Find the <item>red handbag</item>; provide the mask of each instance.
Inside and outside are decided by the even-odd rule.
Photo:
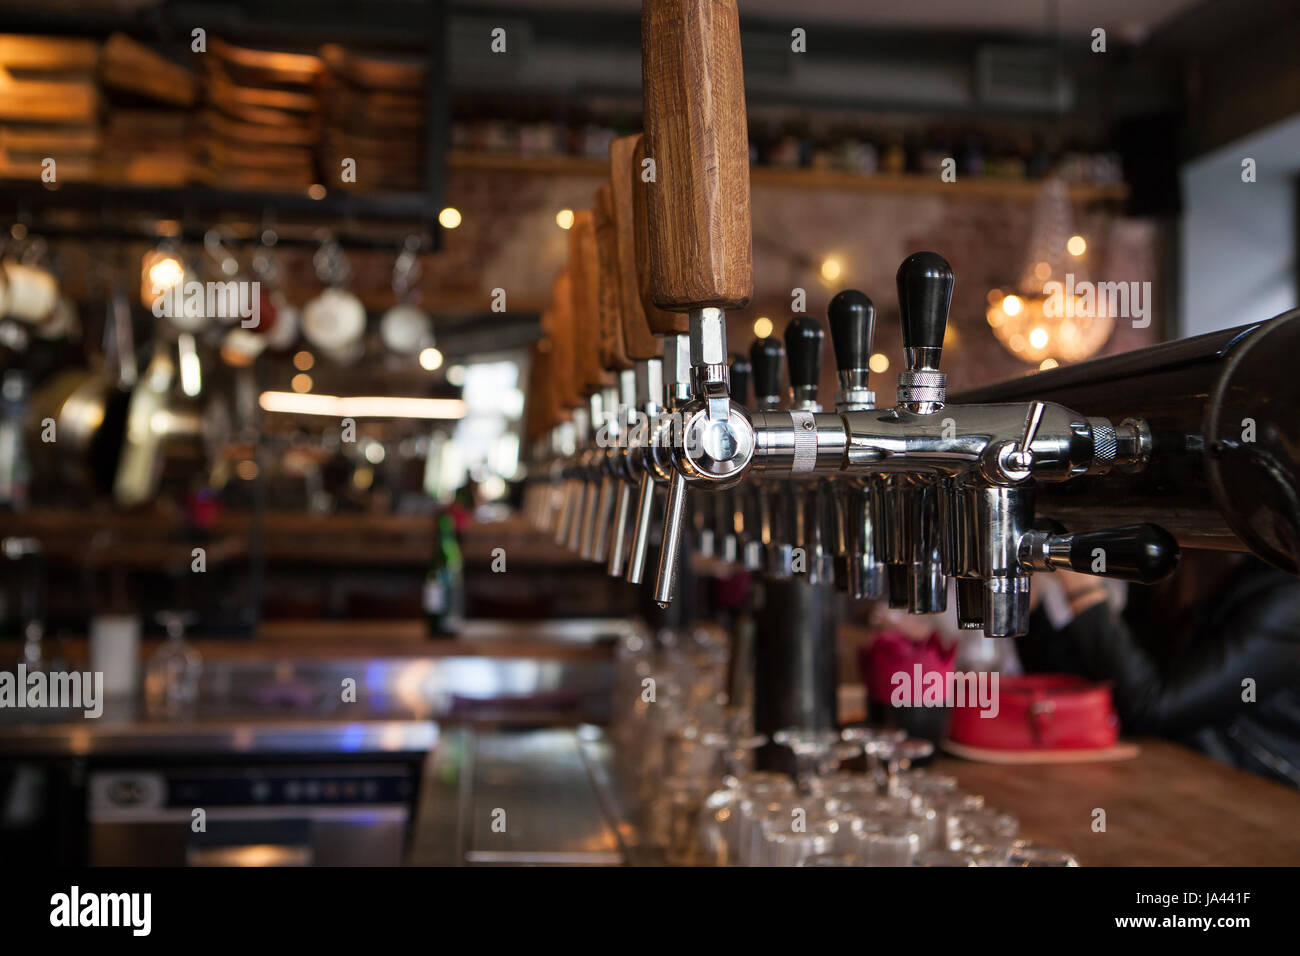
[[[1023,751],[1060,750],[1095,750],[1113,747],[1117,742],[1120,726],[1109,685],[1093,683],[1077,676],[1058,674],[1037,674],[1020,677],[1000,677],[998,685],[998,709],[995,717],[981,716],[986,712],[977,706],[961,706],[952,708],[948,737],[955,744],[992,750]]]

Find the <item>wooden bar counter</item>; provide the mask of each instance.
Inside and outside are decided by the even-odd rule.
[[[938,767],[955,776],[963,789],[984,795],[988,804],[1019,817],[1024,838],[1070,851],[1085,866],[1196,866],[1205,865],[1300,866],[1300,792],[1214,761],[1181,745],[1154,739],[1142,739],[1140,754],[1134,759],[1111,762],[1039,765],[993,765],[942,757]],[[1093,818],[1097,807],[1105,811],[1105,832],[1093,832]]]

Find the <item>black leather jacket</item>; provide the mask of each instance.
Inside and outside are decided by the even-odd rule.
[[[1170,627],[1153,608],[1146,588],[1130,587],[1130,601],[1122,617],[1103,603],[1087,610],[1057,633],[1040,608],[1035,614],[1029,635],[1017,642],[1022,663],[1027,671],[1060,671],[1110,682],[1124,730],[1137,734],[1156,734],[1180,740],[1222,761],[1300,787],[1300,580],[1251,558],[1238,569],[1219,593],[1203,598],[1182,620],[1187,622],[1178,653],[1164,660],[1142,641]],[[1253,702],[1245,699],[1247,678],[1254,680]]]

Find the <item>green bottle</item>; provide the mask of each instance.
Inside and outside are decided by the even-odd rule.
[[[438,516],[434,551],[423,588],[423,607],[431,638],[455,635],[459,631],[464,611],[464,584],[463,561],[452,517],[445,512]]]

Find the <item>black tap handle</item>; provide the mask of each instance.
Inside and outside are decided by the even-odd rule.
[[[937,369],[945,333],[954,282],[952,269],[943,257],[934,252],[919,252],[906,257],[896,274],[905,357],[909,369]]]
[[[751,374],[751,364],[749,359],[740,353],[732,353],[730,357],[730,395],[733,401],[744,407],[749,403],[749,389]]]
[[[784,336],[789,368],[789,376],[791,387],[796,390],[811,388],[815,389],[819,382],[824,333],[819,323],[809,316],[795,316],[787,326]]]
[[[1161,579],[1175,570],[1179,557],[1179,545],[1171,534],[1157,525],[1148,523],[1086,532],[1077,532],[1072,535],[1069,556],[1069,566],[1077,572],[1149,584]]]
[[[866,372],[869,368],[869,359],[872,352],[875,328],[875,306],[867,295],[857,290],[850,289],[842,291],[833,297],[828,306],[828,317],[837,370],[842,373],[861,371]]]
[[[755,393],[756,405],[760,406],[778,401],[781,394],[781,374],[784,357],[784,349],[780,341],[772,336],[755,339],[750,351],[751,370]]]

